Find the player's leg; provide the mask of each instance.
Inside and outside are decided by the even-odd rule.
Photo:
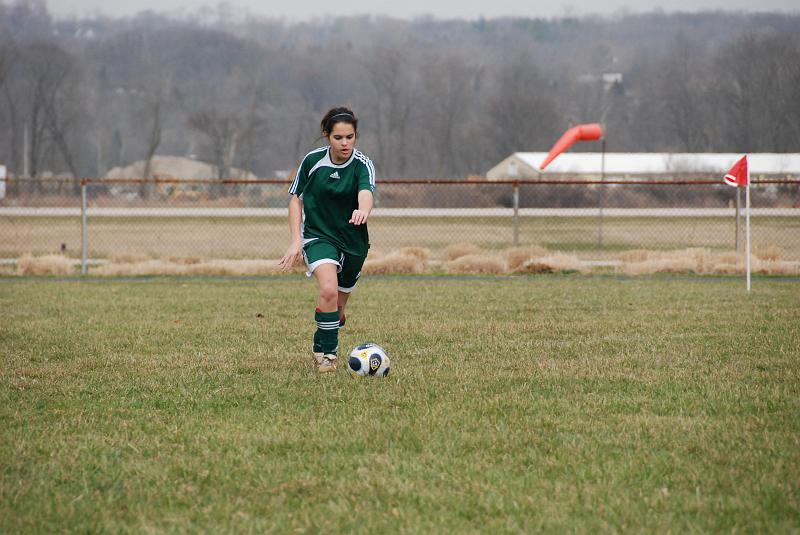
[[[346,321],[345,308],[350,295],[350,293],[339,291],[338,290],[337,308],[339,316],[340,328],[345,326]]]
[[[331,245],[320,240],[316,240],[306,245],[304,249],[304,255],[308,268],[308,273],[316,278],[319,288],[315,318],[317,328],[314,334],[312,350],[314,362],[320,372],[326,372],[335,371],[338,346],[339,315],[337,310],[338,290],[338,280],[337,273],[340,268],[340,257],[338,251]]]
[[[317,267],[313,273],[319,284],[319,293],[315,315],[317,327],[314,337],[314,359],[318,364],[318,371],[323,372],[336,371],[336,362],[338,346],[339,315],[337,309],[337,264],[326,263]],[[318,354],[322,354],[321,359]]]
[[[345,253],[342,256],[341,270],[338,274],[338,288],[337,309],[339,314],[340,326],[344,326],[346,319],[345,310],[350,295],[353,291],[360,277],[362,268],[366,257],[350,255]]]

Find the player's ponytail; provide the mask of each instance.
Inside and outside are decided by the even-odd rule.
[[[328,111],[323,118],[320,124],[322,135],[327,137],[331,133],[336,123],[344,122],[352,125],[357,135],[357,130],[358,120],[350,109],[346,107],[335,107]]]

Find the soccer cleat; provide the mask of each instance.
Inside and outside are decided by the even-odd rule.
[[[312,357],[313,363],[315,368],[319,368],[319,366],[323,363],[324,359],[324,354],[321,352],[312,352]]]
[[[322,360],[317,369],[319,373],[324,373],[335,372],[337,368],[336,364],[337,356],[332,354],[324,354]]]

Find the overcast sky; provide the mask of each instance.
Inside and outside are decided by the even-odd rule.
[[[799,12],[797,0],[763,0],[756,2],[749,0],[669,0],[606,0],[602,2],[595,0],[349,0],[342,1],[326,0],[231,0],[227,2],[237,14],[248,11],[254,14],[285,19],[289,21],[307,20],[332,15],[349,15],[368,14],[407,18],[430,14],[441,19],[459,18],[470,19],[506,16],[551,17],[600,13],[608,15],[623,12],[646,12],[658,9],[666,12],[712,10]],[[193,13],[205,6],[215,11],[221,2],[197,0],[47,0],[50,11],[58,17],[75,15],[83,17],[100,13],[112,16],[128,16],[144,10],[151,10],[163,13]]]

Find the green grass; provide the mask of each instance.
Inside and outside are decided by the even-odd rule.
[[[0,532],[233,532],[454,533],[477,532],[798,532],[800,514],[800,283],[790,279],[756,278],[749,296],[740,278],[636,278],[551,276],[524,278],[372,277],[363,280],[351,301],[342,348],[373,339],[386,347],[393,358],[393,374],[385,380],[353,381],[344,371],[320,378],[311,370],[309,353],[315,285],[299,276],[246,279],[215,278],[63,281],[48,279],[0,279]]]

